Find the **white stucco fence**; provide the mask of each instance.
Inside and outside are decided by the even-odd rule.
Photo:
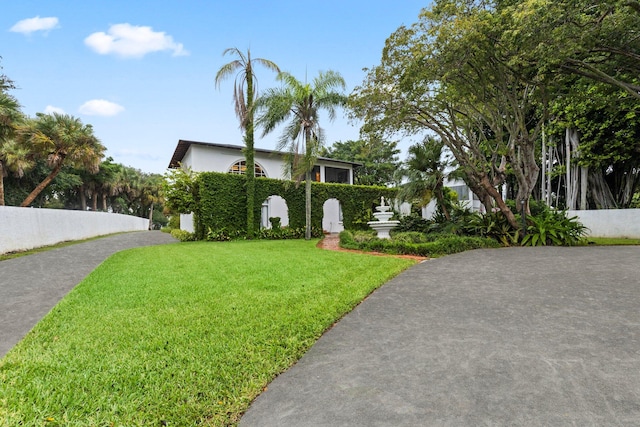
[[[79,240],[112,233],[147,230],[149,223],[148,219],[114,213],[32,208],[27,208],[0,206],[0,254],[15,251],[26,250],[72,240]]]
[[[588,235],[591,237],[606,237],[629,238],[640,238],[640,209],[608,209],[604,210],[571,210],[567,212],[569,217],[577,216],[579,221],[585,226],[589,228]]]

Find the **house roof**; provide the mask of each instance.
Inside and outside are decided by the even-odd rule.
[[[183,140],[179,140],[168,167],[171,168],[178,168],[186,153],[191,145],[199,145],[208,147],[229,149],[241,151],[244,147],[236,145],[220,144],[206,142]],[[338,163],[348,164],[354,166],[361,166],[361,163],[341,160],[324,157],[318,157],[318,160],[323,160]],[[268,154],[285,155],[286,152],[271,150],[256,148],[255,152]]]

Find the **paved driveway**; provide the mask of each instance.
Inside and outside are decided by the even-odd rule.
[[[240,426],[558,426],[640,426],[640,247],[578,247],[574,248],[521,248],[473,251],[424,262],[411,268],[381,288],[324,335],[299,363],[272,382],[241,420]]]
[[[73,245],[8,260],[0,261],[0,358],[4,356],[29,330],[49,312],[54,305],[88,274],[110,255],[121,250],[135,247],[177,242],[170,234],[157,231],[144,231],[113,235]]]

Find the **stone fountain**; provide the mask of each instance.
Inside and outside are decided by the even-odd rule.
[[[391,206],[385,205],[385,201],[384,196],[381,196],[381,205],[376,207],[377,212],[373,213],[373,216],[377,219],[374,221],[369,221],[367,224],[373,229],[377,232],[378,238],[385,239],[390,239],[389,231],[394,228],[400,223],[396,220],[390,220],[394,213],[390,211]]]

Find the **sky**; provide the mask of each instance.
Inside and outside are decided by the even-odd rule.
[[[0,0],[0,71],[12,79],[18,88],[12,92],[27,115],[56,112],[72,115],[93,126],[94,132],[114,161],[150,173],[165,173],[179,139],[243,146],[241,130],[234,112],[232,97],[234,78],[228,78],[217,89],[213,80],[219,68],[235,58],[221,55],[226,48],[250,49],[252,57],[269,59],[301,81],[312,80],[320,71],[335,70],[343,76],[347,84],[347,94],[364,81],[365,69],[378,65],[385,41],[398,27],[416,22],[421,9],[429,4],[427,0],[308,0],[304,2],[285,0],[262,1],[258,0],[126,0]],[[332,123],[326,118],[321,122],[328,147],[337,141],[358,139],[361,123],[353,123],[341,111]],[[257,66],[258,91],[278,86],[274,72]],[[263,138],[256,132],[256,148],[275,149],[281,129]],[[403,160],[410,140],[399,142]]]

